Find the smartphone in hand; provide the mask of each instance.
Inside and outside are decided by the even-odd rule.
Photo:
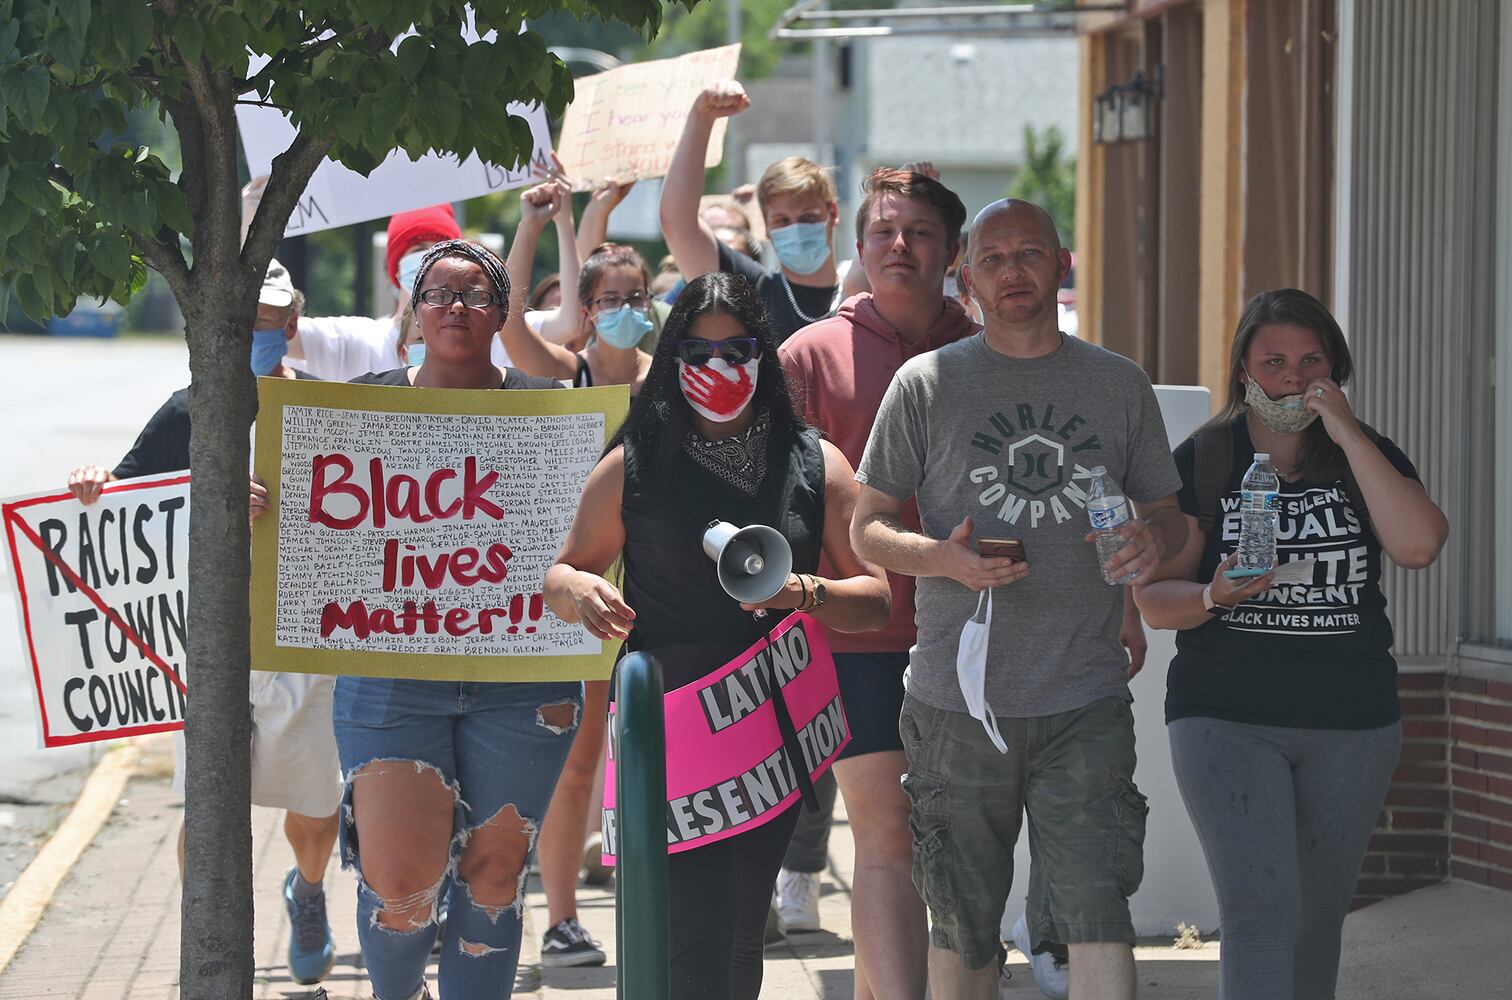
[[[976,542],[980,556],[991,558],[1007,558],[1020,562],[1026,561],[1025,548],[1023,542],[1018,539],[1003,539],[981,538]]]

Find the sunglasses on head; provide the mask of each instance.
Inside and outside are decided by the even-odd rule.
[[[743,337],[714,341],[692,338],[686,338],[679,341],[677,347],[678,356],[685,363],[694,367],[706,365],[716,355],[732,366],[744,365],[758,355],[759,345],[757,338]]]

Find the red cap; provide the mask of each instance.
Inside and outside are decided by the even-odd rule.
[[[389,221],[386,260],[387,274],[392,285],[398,288],[398,263],[416,244],[440,242],[445,240],[462,238],[451,204],[444,203],[415,210],[394,214]]]

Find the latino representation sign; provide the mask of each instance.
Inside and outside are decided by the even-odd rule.
[[[7,549],[14,577],[24,654],[34,680],[40,741],[47,748],[182,729],[185,705],[183,666],[186,656],[189,474],[178,473],[109,483],[96,503],[86,507],[65,491],[36,494],[0,502]]]
[[[387,387],[266,378],[260,380],[255,469],[268,484],[274,507],[253,526],[253,663],[267,670],[445,680],[529,681],[608,677],[616,648],[557,618],[545,606],[541,585],[571,524],[584,483],[629,405],[624,386],[576,390],[448,390]]]
[[[806,614],[795,612],[774,628],[769,641],[763,639],[713,673],[665,695],[667,791],[666,837],[668,853],[677,853],[722,840],[770,822],[800,797],[796,765],[817,781],[851,740],[834,664],[822,626]],[[605,861],[612,864],[617,850],[617,818],[615,806],[615,727],[609,726],[602,829]],[[774,678],[791,716],[802,761],[791,761],[784,747],[771,697]]]

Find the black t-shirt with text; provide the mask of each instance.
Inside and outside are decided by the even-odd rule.
[[[776,343],[780,344],[798,330],[830,315],[835,302],[836,286],[815,287],[784,282],[782,272],[767,272],[760,262],[718,243],[719,271],[742,276],[751,283],[766,308]],[[789,298],[788,289],[805,315],[800,315]]]
[[[191,431],[189,403],[189,388],[185,387],[173,393],[148,421],[130,450],[112,472],[117,480],[187,470],[190,466],[190,445]],[[296,379],[319,380],[305,372],[294,370]]]
[[[1401,717],[1396,690],[1396,663],[1391,654],[1393,634],[1381,588],[1382,549],[1373,531],[1363,523],[1342,481],[1329,484],[1282,480],[1277,537],[1278,564],[1315,559],[1310,582],[1274,585],[1269,591],[1196,628],[1179,631],[1168,677],[1166,721],[1195,715],[1252,724],[1300,728],[1368,729],[1391,724]],[[1232,464],[1212,532],[1206,539],[1196,579],[1210,582],[1220,560],[1237,549],[1240,526],[1240,484],[1253,459],[1254,447],[1243,416],[1232,427]],[[1195,445],[1190,438],[1173,452],[1183,485],[1177,496],[1182,512],[1197,517],[1198,504],[1193,480]],[[1376,444],[1401,475],[1418,480],[1413,463],[1384,436]]]

